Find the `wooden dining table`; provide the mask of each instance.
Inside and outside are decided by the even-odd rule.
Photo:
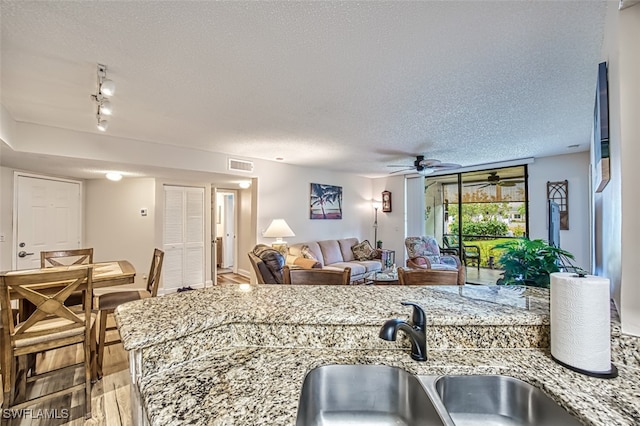
[[[13,270],[0,273],[0,275],[10,275],[61,271],[90,266],[93,268],[92,280],[94,289],[130,284],[134,283],[136,272],[132,264],[126,260],[118,260],[116,261],[99,262],[91,264],[75,265],[23,270]],[[36,284],[33,288],[37,288]]]

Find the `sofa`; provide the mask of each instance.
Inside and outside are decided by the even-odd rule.
[[[352,249],[359,244],[358,238],[353,237],[351,238],[315,241],[294,244],[289,247],[289,254],[286,260],[286,264],[295,264],[296,259],[302,258],[314,260],[317,264],[313,265],[324,269],[343,270],[348,267],[351,268],[351,282],[363,280],[369,274],[382,270],[382,263],[380,259],[357,260]],[[374,249],[373,255],[377,255]]]

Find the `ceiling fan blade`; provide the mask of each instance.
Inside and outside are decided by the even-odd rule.
[[[426,167],[437,169],[450,169],[463,167],[459,164],[453,163],[440,163],[432,166],[428,166]]]
[[[401,165],[387,165],[387,167],[402,167],[409,168],[414,166],[408,164],[405,164]]]
[[[398,170],[393,171],[388,174],[391,174],[400,173],[412,170],[416,170],[415,169],[414,167],[409,167],[409,168]]]

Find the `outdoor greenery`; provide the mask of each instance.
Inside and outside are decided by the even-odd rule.
[[[495,249],[503,251],[498,259],[499,266],[504,269],[503,278],[499,279],[497,285],[525,285],[548,288],[550,284],[550,274],[560,270],[559,265],[571,265],[574,256],[567,251],[550,245],[542,239],[531,240],[525,237],[510,240],[496,245]],[[579,268],[573,268],[579,271],[584,272]]]
[[[506,236],[510,230],[506,223],[493,219],[489,219],[491,220],[475,222],[469,220],[463,221],[462,230],[462,235],[468,235],[465,241],[470,241],[474,240],[473,235],[484,236],[490,235],[493,236]],[[449,232],[455,235],[458,235],[458,221],[449,224]]]
[[[484,236],[488,235],[497,237],[509,235],[510,230],[512,235],[524,235],[524,228],[523,224],[517,222],[509,225],[502,219],[510,217],[513,213],[518,213],[521,217],[525,217],[525,208],[524,203],[514,206],[514,203],[508,202],[473,202],[471,203],[463,203],[461,220],[462,224],[462,234],[468,236],[466,240],[473,240],[473,235]],[[447,206],[448,216],[456,219],[449,224],[449,233],[457,235],[459,226],[458,213],[458,204],[450,204]]]

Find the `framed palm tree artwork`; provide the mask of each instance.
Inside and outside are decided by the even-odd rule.
[[[310,219],[342,219],[342,187],[338,186],[314,183],[311,183],[310,188]]]

